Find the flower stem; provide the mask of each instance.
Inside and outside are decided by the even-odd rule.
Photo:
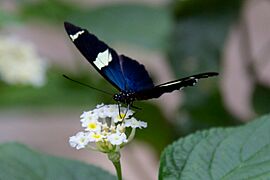
[[[108,157],[109,159],[113,164],[115,168],[117,174],[118,180],[122,180],[122,176],[121,167],[120,158],[121,156],[119,151],[115,152],[108,153]]]
[[[120,159],[118,162],[113,162],[113,164],[116,170],[117,174],[118,180],[122,180],[122,176],[121,167]]]

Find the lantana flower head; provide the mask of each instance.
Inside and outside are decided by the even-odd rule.
[[[6,36],[0,35],[0,80],[6,82],[7,84],[14,85],[18,84],[23,85],[31,85],[35,87],[39,87],[44,85],[46,81],[46,76],[47,64],[43,58],[39,56],[33,44],[27,41],[21,41],[18,37],[10,36]]]
[[[74,136],[70,137],[69,142],[72,147],[79,149],[84,148],[88,148],[96,150],[103,152],[108,153],[119,151],[122,147],[133,139],[135,135],[135,128],[147,128],[147,122],[140,121],[133,117],[134,112],[132,110],[121,107],[115,104],[106,105],[102,104],[96,106],[96,108],[92,110],[83,112],[80,117],[81,124],[84,129],[84,132],[79,132]],[[127,131],[130,127],[132,131]]]

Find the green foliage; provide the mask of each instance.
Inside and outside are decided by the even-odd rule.
[[[268,115],[260,118],[246,125],[235,128],[230,128],[224,129],[220,128],[216,128],[205,131],[198,132],[181,139],[166,148],[161,158],[159,177],[160,180],[171,179],[169,180],[180,179],[184,180],[187,179],[191,180],[204,179],[204,180],[213,179],[233,180],[240,179],[268,179],[270,170],[270,130],[270,116]]]
[[[258,114],[262,114],[269,113],[270,97],[270,88],[268,86],[261,84],[256,84],[252,98],[252,100],[254,107],[256,113]]]
[[[107,172],[103,170],[92,165],[88,165],[84,163],[55,157],[35,152],[23,145],[18,144],[14,143],[8,143],[0,145],[0,179],[17,180],[21,179],[34,180],[51,180],[55,179],[60,180],[87,180],[91,179],[96,180],[110,180],[108,179],[115,180],[116,178]]]

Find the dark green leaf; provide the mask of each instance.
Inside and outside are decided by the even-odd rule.
[[[270,88],[268,86],[261,84],[257,84],[255,87],[252,99],[254,107],[255,110],[257,114],[262,114],[269,113],[270,109],[269,110],[270,104]]]
[[[96,180],[116,180],[116,178],[103,170],[94,166],[79,162],[55,157],[46,155],[33,151],[26,147],[26,146],[14,143],[8,143],[0,145],[0,179],[3,180],[60,180],[87,180],[91,179]]]
[[[160,180],[167,179],[173,180],[176,179],[182,179],[195,180],[202,179],[206,180],[211,179],[225,180],[248,179],[268,179],[270,175],[270,130],[270,116],[268,115],[260,118],[244,126],[233,128],[224,129],[220,128],[216,128],[205,131],[198,132],[181,139],[169,146],[163,153],[161,160],[159,175]]]

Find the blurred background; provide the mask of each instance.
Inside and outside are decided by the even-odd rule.
[[[22,143],[40,152],[82,161],[96,165],[114,173],[113,167],[103,154],[83,150],[77,151],[69,146],[68,138],[81,130],[80,126],[79,117],[82,112],[93,108],[97,103],[113,103],[112,98],[98,92],[73,83],[63,78],[62,73],[66,75],[100,89],[113,92],[118,92],[101,77],[82,56],[69,39],[63,27],[63,21],[69,21],[75,24],[86,28],[119,52],[135,59],[144,64],[156,84],[207,71],[215,71],[221,73],[218,77],[202,80],[196,86],[164,95],[157,100],[152,100],[145,102],[137,102],[136,105],[144,109],[135,115],[140,119],[148,122],[148,128],[137,132],[135,141],[123,150],[122,161],[124,178],[129,180],[142,179],[157,179],[159,155],[166,146],[178,138],[189,134],[197,130],[207,129],[211,127],[220,127],[240,125],[256,117],[269,112],[270,98],[270,30],[270,0],[229,0],[225,1],[213,0],[114,0],[110,1],[102,0],[1,0],[0,5],[0,143],[14,141]]]

